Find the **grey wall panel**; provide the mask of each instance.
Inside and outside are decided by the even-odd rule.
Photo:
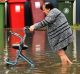
[[[78,61],[80,61],[80,30],[76,30],[76,44],[77,50],[76,48],[77,52]]]
[[[79,24],[80,24],[80,0],[76,0],[76,23]]]

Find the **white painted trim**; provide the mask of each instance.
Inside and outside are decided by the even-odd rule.
[[[76,29],[73,29],[73,38],[74,36],[73,45],[73,59],[74,57],[73,61],[77,61],[77,53],[76,42]]]
[[[76,0],[75,0],[73,4],[73,24],[76,24]]]

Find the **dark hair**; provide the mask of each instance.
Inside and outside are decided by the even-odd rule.
[[[41,10],[44,10],[42,9],[43,5],[44,5],[46,9],[50,9],[50,10],[54,8],[53,4],[50,2],[46,2],[41,6]]]

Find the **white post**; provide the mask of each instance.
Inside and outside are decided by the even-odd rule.
[[[8,48],[7,44],[8,46],[7,41],[7,29],[4,31],[6,31],[5,34],[5,44],[4,57],[4,63],[6,63],[6,59],[8,58]],[[7,3],[5,3],[5,25],[7,25],[7,20],[6,22],[7,18]],[[4,0],[6,1],[8,0]]]
[[[76,24],[76,0],[75,0],[73,4],[73,24]]]
[[[73,34],[74,38],[73,43],[74,48],[73,49],[73,57],[74,59],[72,60],[76,62],[77,60],[77,54],[76,41],[76,29],[73,29]],[[76,25],[76,0],[75,0],[73,4],[73,27],[75,23]]]
[[[77,61],[77,53],[76,42],[76,31],[77,30],[73,29],[73,38],[74,36],[73,44],[74,48],[73,46],[73,59],[74,57],[73,61]]]

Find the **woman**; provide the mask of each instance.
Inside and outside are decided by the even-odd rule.
[[[67,48],[67,47],[73,40],[72,30],[71,29],[65,16],[61,11],[56,8],[54,8],[54,7],[50,2],[46,2],[42,5],[42,9],[43,11],[46,15],[46,16],[43,20],[39,22],[34,24],[35,25],[30,26],[30,31],[34,31],[34,29],[37,29],[47,26],[47,33],[49,42],[52,49],[52,50],[56,50],[55,51],[59,56],[63,65],[66,64],[72,64],[72,63],[69,59],[65,53],[65,51]]]

